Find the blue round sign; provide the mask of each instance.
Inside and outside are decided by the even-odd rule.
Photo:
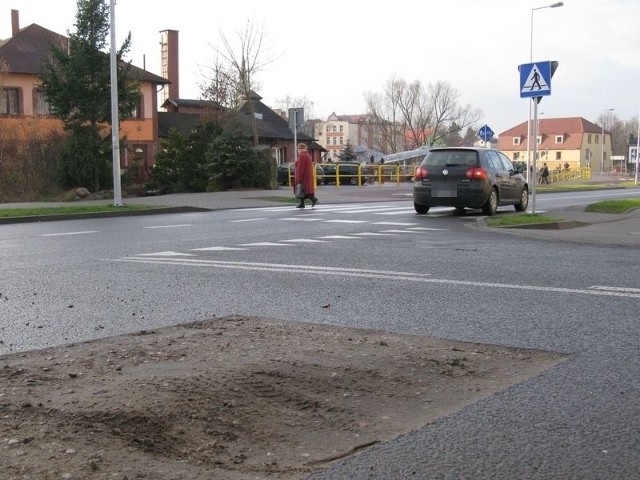
[[[485,124],[484,126],[479,129],[479,133],[478,134],[481,139],[486,142],[490,140],[493,137],[494,133],[489,126]]]

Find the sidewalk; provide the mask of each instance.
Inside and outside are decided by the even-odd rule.
[[[553,210],[546,213],[550,216],[563,219],[563,221],[551,224],[522,226],[506,228],[487,228],[483,217],[478,219],[478,228],[482,230],[553,240],[596,243],[614,246],[640,246],[640,208],[625,214],[610,214],[588,213],[579,208]],[[156,196],[123,198],[123,204],[140,204],[158,206],[157,210],[149,211],[125,212],[129,214],[176,213],[181,211],[218,210],[280,206],[286,205],[282,200],[293,196],[292,190],[286,187],[281,187],[277,190],[251,190],[201,193],[175,194]],[[360,187],[324,185],[319,187],[317,193],[321,205],[328,204],[359,202],[387,202],[397,200],[410,200],[412,195],[412,184],[407,182],[398,184],[393,183],[366,185]],[[59,207],[65,205],[58,202],[32,202],[24,203],[0,204],[0,208]],[[607,176],[593,178],[593,183],[615,184],[618,179]],[[33,218],[14,218],[4,219],[0,218],[0,224],[34,221]],[[70,216],[59,216],[48,220],[104,216],[104,214],[84,215],[76,215]],[[82,201],[82,205],[103,204],[112,204],[112,200],[104,200]],[[119,212],[114,212],[113,216],[117,216]]]

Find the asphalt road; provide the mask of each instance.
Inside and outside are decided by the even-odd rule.
[[[459,411],[421,429],[337,463],[312,479],[482,478],[640,479],[640,422],[639,381],[640,255],[634,248],[556,242],[502,234],[477,228],[477,214],[457,217],[444,210],[417,217],[409,201],[326,205],[302,211],[279,207],[137,217],[4,225],[0,231],[0,260],[3,264],[0,291],[0,353],[28,350],[232,314],[248,315],[376,329],[459,340],[564,352],[570,359],[545,373]]]

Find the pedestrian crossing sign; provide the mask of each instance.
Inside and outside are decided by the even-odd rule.
[[[519,65],[520,75],[520,97],[523,98],[549,96],[551,93],[552,61],[543,61],[534,63]]]

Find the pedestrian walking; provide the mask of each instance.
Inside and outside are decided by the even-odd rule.
[[[314,178],[313,176],[315,167],[312,161],[311,156],[308,152],[306,144],[300,143],[298,146],[298,156],[295,163],[294,182],[295,194],[300,203],[296,208],[305,208],[305,200],[310,198],[312,208],[316,205],[318,201],[315,192]]]
[[[541,184],[549,184],[549,179],[548,181],[549,173],[549,169],[546,162],[545,162],[541,170]]]

